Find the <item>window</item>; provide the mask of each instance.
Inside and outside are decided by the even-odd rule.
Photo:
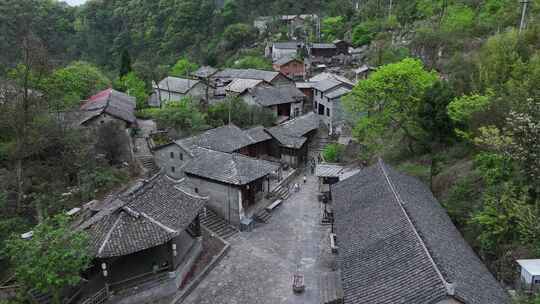
[[[170,158],[173,159],[174,157],[174,152],[170,152]]]
[[[171,172],[173,172],[174,174],[175,170],[175,167],[173,167],[175,166],[171,167]]]
[[[534,282],[534,284],[540,284],[540,278],[536,279],[535,277]]]
[[[195,193],[199,194],[199,190],[200,189],[196,188],[194,189]]]
[[[330,114],[330,110],[328,107],[326,110],[326,114],[329,118]]]
[[[183,155],[181,152],[179,155],[180,160],[184,161],[183,160]]]

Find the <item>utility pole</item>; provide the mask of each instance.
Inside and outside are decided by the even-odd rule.
[[[520,2],[522,5],[522,12],[520,26],[519,31],[520,33],[525,29],[526,25],[526,18],[528,3],[531,1],[529,0],[520,0]]]
[[[389,0],[389,6],[388,15],[388,19],[392,18],[391,17],[393,5],[393,0]]]

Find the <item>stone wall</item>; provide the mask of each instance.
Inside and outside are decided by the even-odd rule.
[[[169,176],[175,179],[180,179],[184,177],[183,167],[192,159],[191,155],[184,150],[179,146],[175,144],[170,144],[170,145],[162,147],[154,151],[154,155],[155,161],[159,168],[163,170]]]

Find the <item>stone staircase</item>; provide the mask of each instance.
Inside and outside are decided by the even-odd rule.
[[[254,214],[254,219],[257,221],[261,223],[268,223],[268,222],[272,216],[267,210],[263,209]]]
[[[290,196],[289,184],[283,184],[277,187],[272,191],[272,195],[280,199],[285,200]]]
[[[142,156],[137,156],[137,159],[142,166],[144,170],[146,170],[150,176],[154,176],[156,174],[160,172],[160,168],[157,165],[154,160],[154,157],[151,155],[140,155]]]
[[[226,221],[213,211],[205,207],[200,214],[201,225],[205,226],[206,228],[220,237],[224,239],[228,239],[238,233],[238,229],[232,226]]]

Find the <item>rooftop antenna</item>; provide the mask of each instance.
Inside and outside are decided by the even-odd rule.
[[[519,32],[520,33],[525,29],[526,25],[526,18],[527,8],[530,1],[531,0],[520,0],[520,2],[522,5],[522,12],[520,25]]]

